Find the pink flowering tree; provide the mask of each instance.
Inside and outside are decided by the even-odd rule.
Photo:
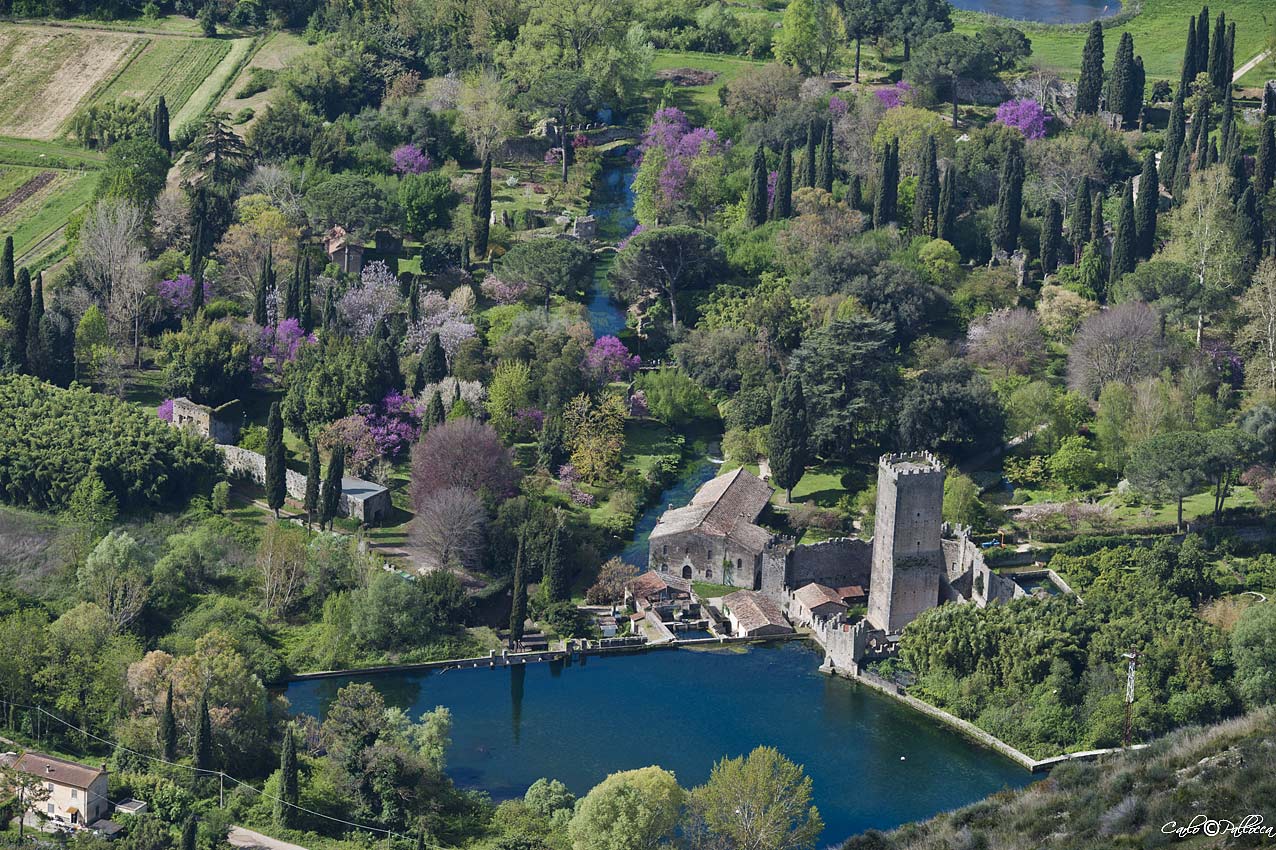
[[[418,320],[408,325],[403,344],[406,353],[422,353],[432,335],[437,333],[449,363],[465,340],[475,337],[477,333],[475,325],[466,319],[461,308],[444,297],[440,291],[428,290],[419,297]]]
[[[170,314],[177,315],[188,313],[193,305],[193,299],[195,283],[194,279],[191,275],[183,273],[172,280],[160,280],[157,285],[157,294],[161,303]],[[202,284],[204,303],[208,301],[211,296],[211,289],[206,279]]]
[[[640,366],[640,357],[631,354],[623,343],[615,336],[608,335],[598,338],[593,345],[586,353],[584,361],[585,368],[597,381],[614,381],[626,378]]]
[[[172,422],[173,416],[174,399],[170,398],[166,398],[157,406],[157,414],[160,419],[167,422]]]
[[[493,274],[489,274],[480,285],[481,290],[484,296],[495,303],[504,305],[516,303],[526,294],[528,288],[525,282],[508,282],[500,279]]]
[[[414,144],[406,144],[395,148],[391,154],[394,172],[402,175],[423,173],[429,170],[432,164],[429,155]]]
[[[354,335],[360,337],[370,336],[379,322],[400,309],[403,301],[400,291],[398,279],[383,261],[373,261],[364,266],[359,282],[348,290],[337,302],[337,312],[345,327]]]
[[[724,147],[715,131],[709,128],[692,128],[686,114],[675,107],[665,107],[655,113],[638,147],[638,169],[633,185],[636,195],[635,213],[640,222],[650,225],[667,222],[685,207],[693,190],[694,175],[698,173],[711,174],[714,170],[703,167],[705,163],[699,161],[722,156]]]
[[[416,441],[420,434],[423,406],[397,390],[391,390],[379,403],[362,405],[357,408],[357,414],[362,417],[380,457],[392,460],[402,457]]]
[[[914,89],[912,85],[902,80],[897,82],[892,87],[878,90],[874,93],[881,103],[889,110],[903,105],[911,99]]]
[[[1046,135],[1050,118],[1043,107],[1036,100],[1029,99],[1016,99],[1004,102],[998,106],[995,119],[997,123],[1017,129],[1029,140],[1041,139]]]

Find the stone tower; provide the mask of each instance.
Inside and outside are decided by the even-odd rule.
[[[879,465],[868,618],[872,625],[889,633],[897,633],[920,614],[938,604],[944,564],[941,542],[944,469],[936,458],[928,452],[882,456]]]

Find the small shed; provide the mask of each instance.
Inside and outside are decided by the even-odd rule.
[[[387,488],[375,483],[352,477],[342,477],[341,512],[348,517],[359,520],[366,525],[371,525],[388,516],[391,508],[391,498]]]
[[[364,248],[344,227],[337,225],[326,232],[323,238],[323,245],[330,262],[338,266],[343,273],[356,274],[362,272]]]
[[[793,630],[777,604],[759,592],[748,590],[740,590],[723,597],[721,605],[722,612],[730,620],[733,635],[737,637],[762,637],[791,634]]]
[[[792,612],[799,621],[810,623],[817,618],[830,618],[846,612],[848,607],[836,590],[818,583],[808,583],[793,593],[793,608]]]

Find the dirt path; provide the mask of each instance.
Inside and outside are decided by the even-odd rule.
[[[1248,61],[1233,73],[1232,82],[1237,82],[1246,74],[1261,63],[1271,54],[1272,50],[1267,50],[1260,53]]]
[[[243,827],[235,825],[231,827],[226,841],[234,847],[245,848],[266,848],[266,850],[307,850],[304,847],[273,838]]]
[[[64,239],[66,228],[66,224],[47,235],[31,246],[19,257],[15,258],[15,265],[19,267],[31,264],[30,260],[40,257],[46,249]]]
[[[16,189],[0,202],[0,216],[6,215],[14,210],[21,204],[41,189],[48,185],[58,175],[53,171],[44,171],[31,178]]]

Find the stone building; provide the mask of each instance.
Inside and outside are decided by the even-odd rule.
[[[98,768],[27,750],[12,762],[12,769],[38,779],[44,786],[48,798],[39,803],[40,811],[53,825],[73,828],[94,824],[108,813],[110,806],[108,795],[108,774],[105,766]]]
[[[749,590],[738,590],[722,598],[720,607],[723,613],[731,623],[733,637],[763,637],[790,634],[793,630],[780,607],[776,602],[760,592]]]
[[[244,419],[243,407],[238,400],[232,400],[216,408],[196,403],[185,397],[173,398],[172,418],[171,423],[177,427],[190,429],[218,443],[233,443],[237,441]]]
[[[762,555],[773,535],[757,524],[756,520],[769,501],[774,490],[742,467],[708,481],[699,489],[687,506],[668,510],[661,516],[649,539],[649,568],[654,571],[678,575],[685,579],[753,589],[761,589]]]
[[[929,452],[884,457],[879,464],[871,581],[868,602],[868,618],[874,627],[895,634],[922,612],[939,604],[941,579],[946,569],[941,541],[944,469]]]
[[[359,242],[343,227],[337,225],[326,232],[322,240],[325,253],[328,257],[330,262],[338,266],[343,273],[358,274],[362,271],[363,264],[364,246]]]
[[[796,623],[809,624],[818,618],[831,618],[845,613],[849,608],[837,590],[817,583],[810,583],[793,592],[789,612]]]

